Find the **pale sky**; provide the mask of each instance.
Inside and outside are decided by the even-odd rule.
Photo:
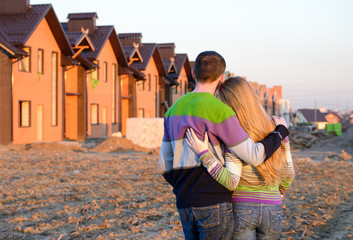
[[[97,25],[114,25],[117,33],[141,32],[143,36],[143,42],[152,42],[161,43],[174,42],[176,46],[176,53],[187,53],[190,60],[194,61],[198,53],[207,50],[214,50],[223,55],[227,63],[227,70],[241,76],[247,76],[249,81],[256,81],[269,87],[276,85],[282,85],[283,98],[291,101],[291,107],[296,109],[305,107],[314,108],[316,102],[317,106],[333,109],[338,107],[342,110],[353,109],[353,0],[217,0],[180,0],[176,1],[158,0],[136,0],[132,1],[110,0],[30,0],[31,4],[51,3],[60,21],[67,21],[67,13],[84,12],[97,12],[98,16]]]

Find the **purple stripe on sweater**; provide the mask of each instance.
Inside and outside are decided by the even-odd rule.
[[[227,146],[234,146],[248,138],[248,136],[240,125],[238,120],[235,115],[227,119],[221,123],[214,123],[203,118],[192,116],[184,115],[186,116],[177,116],[165,117],[164,122],[164,134],[163,141],[171,141],[181,139],[185,137],[185,133],[187,128],[192,128],[199,139],[204,139],[204,134],[206,130],[207,130],[210,141],[212,145],[218,145],[219,143],[218,138],[222,140]]]
[[[235,195],[238,196],[248,196],[263,197],[261,196],[268,197],[278,197],[280,196],[280,192],[253,192],[241,191],[238,191],[234,192],[234,197]]]
[[[275,201],[275,200],[270,201],[272,200],[260,199],[262,200],[258,199],[244,198],[233,198],[232,201],[235,202],[252,202],[257,203],[274,204],[281,204],[282,202],[282,200],[280,198]]]
[[[210,172],[210,174],[214,176],[215,175],[216,175],[221,167],[218,163]]]

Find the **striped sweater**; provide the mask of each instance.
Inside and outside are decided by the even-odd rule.
[[[185,133],[187,128],[193,128],[196,134],[199,138],[203,137],[206,130],[210,140],[210,154],[221,163],[224,164],[224,145],[235,155],[249,164],[256,166],[260,164],[266,159],[268,159],[281,144],[281,136],[286,137],[289,131],[281,125],[276,128],[276,132],[271,133],[262,141],[258,143],[254,143],[248,136],[240,124],[233,110],[228,106],[216,98],[212,94],[205,92],[192,92],[185,95],[178,100],[166,113],[164,119],[164,134],[161,149],[159,164],[161,172],[163,176],[169,184],[173,186],[173,191],[176,196],[176,204],[178,208],[199,207],[203,207],[225,202],[231,202],[232,198],[231,191],[220,184],[207,172],[206,168],[202,166],[198,156],[189,148],[185,139]]]
[[[265,184],[264,180],[254,167],[240,160],[229,152],[225,152],[225,164],[224,166],[210,154],[208,150],[207,150],[199,154],[200,160],[212,177],[229,190],[234,190],[232,198],[233,202],[251,202],[271,204],[281,204],[282,200],[281,195],[283,196],[291,184],[295,177],[295,173],[292,159],[290,151],[290,147],[288,137],[285,140],[285,156],[282,160],[281,180],[280,184],[269,186]]]

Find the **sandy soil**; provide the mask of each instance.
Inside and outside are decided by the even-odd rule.
[[[184,239],[175,204],[175,198],[170,187],[161,176],[158,169],[158,149],[152,151],[135,146],[125,139],[112,137],[102,141],[91,141],[82,146],[74,142],[35,144],[23,146],[0,146],[0,239],[138,239]],[[311,149],[293,150],[293,154],[297,175],[295,180],[285,197],[283,204],[284,214],[282,239],[353,239],[353,180],[352,176],[353,132],[351,129],[341,137],[330,137],[315,144]]]

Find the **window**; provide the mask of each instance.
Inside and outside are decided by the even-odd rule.
[[[99,112],[98,104],[91,104],[91,124],[94,125],[98,125],[99,123],[98,112],[99,114],[98,110]]]
[[[52,118],[51,120],[52,126],[57,126],[58,124],[57,118],[58,108],[58,54],[57,52],[53,52],[52,55],[52,85],[51,83],[52,89],[52,113]]]
[[[188,90],[187,86],[187,82],[185,80],[184,85],[184,94],[186,94]]]
[[[175,94],[179,93],[178,92],[178,86],[176,84],[173,88],[174,95]]]
[[[38,49],[38,67],[37,71],[39,75],[43,74],[44,72],[44,50],[42,49]]]
[[[107,79],[107,62],[104,62],[103,65],[103,81],[105,82],[109,81]]]
[[[19,61],[19,71],[24,72],[30,72],[31,70],[31,48],[29,47],[24,47],[21,49],[28,53],[28,56],[27,56],[23,58]]]
[[[151,91],[151,74],[148,74],[148,84],[147,82],[148,86],[148,91]]]
[[[93,63],[95,63],[98,67],[98,68],[94,69],[91,74],[91,77],[93,81],[98,81],[99,79],[99,63],[98,61],[93,61]]]
[[[143,108],[139,108],[138,111],[138,118],[144,118],[144,109]]]
[[[116,82],[117,70],[117,66],[116,64],[112,64],[112,122],[113,124],[116,123]]]
[[[143,91],[144,89],[144,81],[142,80],[138,81],[137,82],[137,87],[138,89]]]
[[[30,127],[30,120],[31,106],[30,101],[21,101],[19,102],[20,114],[20,127]]]

